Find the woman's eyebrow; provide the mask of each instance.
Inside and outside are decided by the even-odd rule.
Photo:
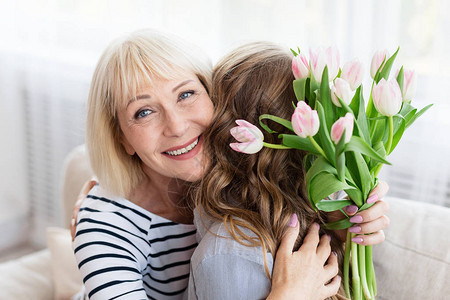
[[[144,95],[139,95],[129,100],[129,102],[128,102],[126,107],[127,107],[133,102],[137,100],[149,98],[151,98],[151,96],[146,94],[142,94]]]
[[[181,87],[191,82],[195,82],[194,81],[193,79],[190,79],[186,80],[182,82],[176,86],[172,89],[172,92],[174,92]]]

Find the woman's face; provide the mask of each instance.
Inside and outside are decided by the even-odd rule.
[[[136,98],[129,100],[123,108],[119,109],[118,115],[120,127],[122,131],[122,143],[129,155],[137,154],[142,161],[145,173],[152,179],[161,178],[176,178],[188,181],[193,181],[198,179],[203,175],[205,162],[202,134],[210,123],[213,115],[213,105],[205,89],[195,74],[188,74],[175,80],[155,80],[152,86],[139,92]]]

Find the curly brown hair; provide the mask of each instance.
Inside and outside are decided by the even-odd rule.
[[[324,223],[325,217],[313,209],[305,191],[303,160],[305,153],[298,150],[278,150],[264,148],[256,154],[249,155],[233,151],[228,144],[234,141],[230,133],[236,119],[244,119],[254,124],[258,124],[260,115],[266,113],[289,119],[294,111],[292,102],[296,100],[292,83],[294,79],[291,69],[292,55],[283,48],[275,44],[266,42],[255,42],[237,48],[218,62],[213,72],[213,80],[211,97],[215,105],[215,114],[210,128],[204,133],[205,141],[204,146],[210,158],[210,164],[202,181],[196,186],[194,197],[196,206],[201,206],[205,213],[214,219],[223,221],[231,235],[240,243],[249,246],[262,246],[264,254],[269,250],[274,256],[293,212],[297,214],[300,226],[300,236],[297,243],[298,248],[311,223],[315,222]],[[332,245],[333,250],[337,252],[342,260],[342,245],[336,236]],[[277,135],[264,133],[264,141],[271,143],[280,143]],[[292,133],[277,124],[269,124],[273,129],[281,133]],[[246,235],[240,228],[249,228],[257,238]],[[266,272],[270,278],[266,263]]]

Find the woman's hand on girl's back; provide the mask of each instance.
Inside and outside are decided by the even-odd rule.
[[[91,179],[84,184],[79,194],[72,210],[72,216],[71,220],[70,229],[72,238],[72,242],[74,240],[76,231],[76,223],[78,214],[81,206],[84,200],[86,199],[89,192],[98,182],[94,179]]]
[[[333,296],[338,292],[340,285],[341,279],[338,275],[338,262],[336,254],[331,252],[330,242],[330,238],[327,234],[319,238],[319,226],[316,222],[310,227],[309,231],[305,237],[302,245],[298,251],[292,251],[299,232],[298,216],[294,214],[278,249],[275,260],[272,277],[272,289],[267,299],[291,299],[318,300]]]

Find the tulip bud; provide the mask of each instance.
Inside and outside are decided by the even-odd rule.
[[[293,129],[295,133],[299,136],[303,138],[310,136],[314,136],[318,132],[320,124],[318,115],[317,111],[311,109],[311,107],[303,101],[299,101],[297,106],[292,116],[291,120]]]
[[[341,78],[347,81],[349,84],[352,90],[356,90],[361,84],[364,76],[364,68],[362,64],[358,59],[354,59],[354,60],[346,63],[343,67],[341,75]]]
[[[373,102],[376,109],[379,113],[385,116],[392,116],[396,114],[400,111],[402,103],[402,98],[400,88],[396,80],[394,79],[387,81],[383,78],[373,88],[372,94],[373,98]]]
[[[354,118],[352,114],[347,112],[345,116],[340,118],[332,125],[331,130],[331,138],[334,142],[337,145],[341,138],[344,131],[345,129],[345,143],[349,142],[352,136],[354,123]]]
[[[295,56],[292,61],[292,68],[295,79],[299,79],[308,77],[310,73],[310,71],[308,61],[305,55],[304,54],[300,54],[296,56]]]
[[[341,78],[336,78],[334,87],[332,85],[331,92],[331,99],[332,101],[336,106],[341,107],[341,105],[338,99],[339,97],[345,104],[349,105],[353,99],[354,93],[350,87],[349,83],[345,80]]]
[[[334,47],[329,47],[325,50],[322,46],[314,50],[310,50],[310,63],[311,71],[313,74],[316,81],[320,82],[322,78],[322,74],[326,64],[328,68],[329,81],[333,80],[337,75],[339,71],[340,58],[338,50]]]
[[[235,151],[244,153],[249,154],[253,154],[259,152],[263,147],[263,142],[264,136],[260,129],[248,122],[244,120],[236,120],[235,122],[240,126],[234,127],[230,130],[231,135],[240,143],[230,143],[230,147]]]
[[[375,78],[376,73],[381,66],[382,62],[384,65],[383,60],[384,62],[389,58],[389,54],[387,49],[381,51],[377,51],[374,55],[372,59],[370,71],[370,74],[373,79]]]
[[[417,79],[417,75],[414,70],[408,70],[404,69],[404,79],[403,83],[402,92],[403,100],[407,102],[410,102],[415,95],[416,91]],[[397,71],[397,75],[398,77],[398,73]]]

